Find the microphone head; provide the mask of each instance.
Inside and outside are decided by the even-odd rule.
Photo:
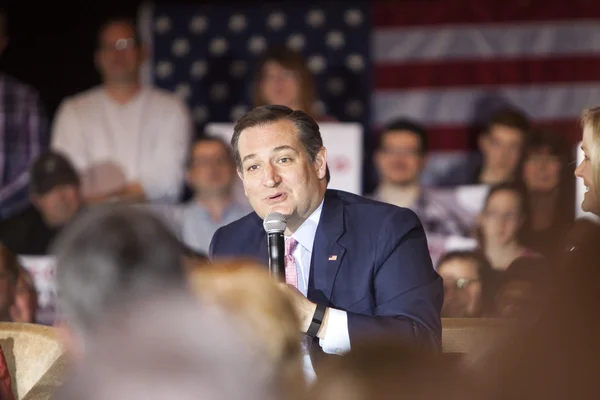
[[[286,219],[284,215],[278,212],[272,212],[267,214],[263,222],[263,226],[267,234],[268,233],[283,233],[286,228]]]

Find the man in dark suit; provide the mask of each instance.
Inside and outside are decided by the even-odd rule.
[[[340,354],[349,349],[352,342],[367,336],[392,334],[412,344],[436,350],[441,347],[441,329],[440,312],[443,301],[443,281],[433,269],[423,228],[417,216],[410,210],[389,205],[341,191],[327,189],[329,176],[325,150],[317,123],[305,113],[280,106],[264,106],[252,110],[236,123],[231,141],[239,175],[243,182],[245,192],[255,212],[219,229],[214,235],[210,248],[210,258],[231,257],[253,257],[267,263],[267,245],[262,220],[270,212],[279,212],[287,216],[286,241],[286,279],[297,308],[303,332],[313,337],[325,353]]]

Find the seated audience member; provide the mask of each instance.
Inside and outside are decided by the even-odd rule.
[[[575,203],[574,199],[575,191],[572,168],[570,168],[570,162],[572,158],[568,145],[562,136],[550,131],[535,131],[531,137],[525,155],[522,172],[522,176],[528,192],[530,223],[528,228],[524,233],[524,241],[531,248],[547,256],[552,256],[559,250],[561,242],[574,220],[575,214]]]
[[[472,185],[476,184],[495,185],[519,180],[520,167],[530,128],[530,123],[524,114],[513,108],[502,108],[493,114],[487,124],[486,128],[479,136],[478,143],[481,159],[476,167],[466,164],[448,170],[447,176],[440,179],[439,186]]]
[[[273,389],[275,372],[263,353],[248,344],[246,328],[210,304],[204,305],[184,290],[167,291],[158,289],[150,295],[136,297],[133,301],[115,309],[91,335],[88,351],[53,398],[57,400],[136,400],[285,400]]]
[[[379,143],[375,152],[375,162],[380,182],[371,197],[380,201],[402,207],[409,208],[415,212],[423,224],[426,234],[444,236],[468,236],[467,228],[463,226],[458,216],[449,208],[443,205],[430,195],[429,191],[420,184],[420,177],[426,162],[428,147],[428,138],[425,128],[409,120],[402,119],[389,124],[380,135]]]
[[[38,294],[31,274],[25,269],[25,268],[21,267],[19,269],[19,275],[16,286],[15,299],[13,306],[11,309],[11,318],[13,322],[31,323],[35,323],[38,309]]]
[[[275,47],[266,52],[257,64],[253,85],[253,107],[258,107],[266,105],[283,105],[295,110],[301,110],[312,116],[315,120],[325,122],[335,121],[320,110],[316,109],[317,92],[313,76],[300,55],[286,47]]]
[[[307,400],[383,400],[409,399],[426,400],[441,398],[448,400],[470,399],[475,394],[474,384],[468,380],[468,375],[461,371],[451,359],[430,353],[398,343],[394,338],[360,343],[342,357],[329,359],[324,365],[322,375],[308,393]]]
[[[217,263],[213,266],[195,269],[190,275],[191,285],[200,298],[208,304],[214,304],[222,309],[225,314],[239,321],[241,325],[247,326],[247,337],[252,346],[258,349],[272,365],[277,374],[274,379],[283,395],[288,388],[302,388],[305,381],[303,374],[303,363],[298,320],[290,298],[269,275],[262,266],[250,261],[239,260],[226,263]],[[305,358],[310,363],[310,357]]]
[[[39,157],[31,167],[29,189],[32,206],[20,214],[11,218],[0,225],[0,241],[18,255],[46,255],[55,236],[82,208],[79,178],[71,163],[63,155],[53,152],[47,152]]]
[[[56,271],[57,301],[61,331],[68,352],[76,359],[85,353],[91,333],[98,329],[105,314],[121,306],[134,296],[152,296],[158,288],[185,287],[186,281],[181,245],[163,222],[149,211],[123,205],[99,205],[88,210],[78,217],[57,239],[53,247],[56,260]]]
[[[600,269],[598,265],[600,258],[600,226],[578,220],[575,224],[578,231],[576,248],[566,252],[551,280],[548,300],[541,304],[535,319],[528,318],[529,322],[493,349],[492,353],[472,367],[473,378],[486,386],[486,395],[479,397],[491,400],[518,399],[549,400],[576,399],[596,399],[600,394],[598,383],[598,360],[600,356],[598,341],[600,334],[600,318],[597,306],[600,302]]]
[[[456,251],[445,254],[440,260],[438,264],[437,270],[444,282],[444,303],[442,309],[442,317],[458,318],[471,317],[481,317],[484,307],[485,292],[490,288],[485,284],[491,268],[487,260],[480,253],[473,251]]]
[[[549,270],[544,259],[537,257],[521,257],[513,261],[509,267],[498,279],[496,292],[494,298],[494,303],[492,313],[492,317],[518,319],[522,321],[532,320],[543,305],[547,294],[547,283]]]
[[[239,203],[234,197],[233,188],[236,178],[235,162],[231,154],[230,146],[219,138],[215,137],[205,137],[196,141],[192,148],[186,178],[188,184],[193,191],[193,198],[182,207],[181,218],[181,232],[183,242],[196,251],[208,254],[210,242],[216,230],[220,227],[243,217],[253,211],[248,203]]]
[[[17,288],[17,282],[19,274],[19,264],[17,256],[4,245],[0,244],[0,322],[7,322],[12,321],[11,310],[15,301],[15,295]]]
[[[482,213],[479,218],[479,229],[478,234],[479,248],[490,262],[492,269],[498,271],[504,271],[518,257],[538,255],[535,251],[528,248],[523,244],[521,235],[528,222],[528,213],[526,193],[521,185],[507,183],[492,187],[487,196]]]
[[[153,87],[143,87],[140,81],[140,68],[147,58],[148,50],[141,41],[134,23],[126,19],[112,19],[103,24],[98,33],[98,44],[95,54],[95,63],[102,77],[103,84],[64,100],[58,109],[52,128],[52,148],[63,152],[69,156],[81,176],[84,198],[90,203],[117,201],[132,203],[174,203],[178,201],[182,191],[185,166],[192,126],[189,111],[184,103],[173,94]]]

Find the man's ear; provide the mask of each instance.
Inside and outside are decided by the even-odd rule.
[[[319,179],[325,179],[326,175],[327,165],[327,151],[325,147],[322,147],[316,155],[314,164],[316,169],[317,175]]]

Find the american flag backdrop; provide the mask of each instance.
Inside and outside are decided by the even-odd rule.
[[[576,121],[584,107],[600,103],[600,0],[549,1],[545,0],[404,0],[400,1],[288,2],[273,6],[229,6],[155,5],[148,20],[153,48],[152,79],[156,85],[175,91],[187,100],[198,123],[233,121],[247,109],[253,65],[261,51],[270,45],[285,43],[303,54],[317,78],[320,96],[327,113],[342,121],[360,121],[367,127],[378,127],[399,116],[411,117],[430,127],[432,149],[437,150],[465,150],[472,144],[469,129],[488,116],[496,106],[508,104],[521,108],[538,124],[554,126],[574,141],[581,135]]]
[[[369,54],[371,26],[370,7],[368,1],[346,1],[341,9],[338,2],[290,2],[274,5],[236,5],[156,5],[152,11],[150,20],[153,52],[152,79],[156,85],[173,91],[187,100],[197,123],[234,121],[249,109],[254,68],[261,54],[271,46],[286,45],[300,53],[315,76],[320,100],[319,105],[325,113],[343,121],[369,123],[369,98],[372,86]]]

